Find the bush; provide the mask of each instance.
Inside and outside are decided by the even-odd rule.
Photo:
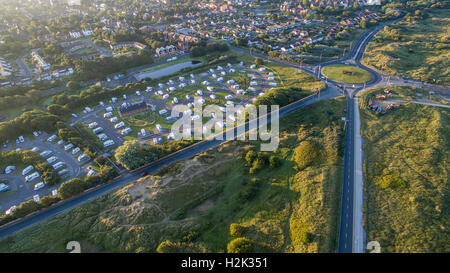
[[[41,200],[40,198],[39,205],[44,208],[51,206],[51,205],[56,203],[60,201],[61,200],[58,196],[48,195],[46,196],[44,196]]]
[[[20,218],[25,216],[31,213],[38,211],[40,207],[39,206],[34,200],[29,200],[27,201],[22,203],[18,206],[11,212],[11,216],[15,218]]]
[[[79,178],[74,178],[62,184],[58,189],[59,195],[62,199],[67,199],[71,197],[81,193],[82,192],[86,189],[86,185],[85,181]]]
[[[239,224],[233,223],[230,226],[230,236],[235,237],[240,237],[242,236],[245,229],[245,227]]]
[[[156,252],[161,253],[177,253],[179,249],[179,248],[178,244],[175,243],[168,240],[161,242],[158,246],[156,250]]]
[[[270,155],[269,162],[270,168],[272,168],[273,169],[278,167],[281,166],[282,161],[281,160],[278,156],[272,155],[271,157]]]
[[[255,60],[255,64],[260,66],[264,64],[264,60],[260,58],[256,58]]]
[[[380,177],[378,182],[379,182],[380,187],[381,187],[384,189],[392,189],[392,190],[405,188],[406,186],[406,182],[403,180],[397,175],[385,175],[381,177]]]
[[[304,231],[303,230],[300,234],[300,241],[304,243],[305,244],[309,244],[311,242],[312,238],[312,234],[308,232]]]
[[[257,156],[257,153],[255,151],[251,150],[250,151],[249,150],[245,156],[245,159],[249,165],[252,165],[252,163]]]
[[[299,169],[303,169],[309,166],[320,163],[321,157],[321,149],[317,143],[310,141],[303,141],[294,150],[293,159],[296,162]]]
[[[254,242],[248,238],[244,237],[241,237],[231,240],[227,246],[227,252],[230,253],[250,253],[254,251]]]

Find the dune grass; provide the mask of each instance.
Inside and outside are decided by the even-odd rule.
[[[365,108],[368,99],[376,90],[372,90],[363,94],[360,100],[362,125],[362,136],[365,140],[364,149],[365,194],[364,223],[368,241],[376,240],[380,243],[382,252],[450,252],[448,231],[449,223],[449,162],[450,139],[448,133],[450,129],[450,113],[449,109],[407,103],[403,104],[399,108],[382,115],[377,115]]]
[[[390,26],[386,27],[369,43],[362,62],[379,70],[387,74],[448,86],[450,85],[450,26],[449,9],[439,9],[428,13],[428,17],[424,19],[411,18],[407,16],[399,22]]]

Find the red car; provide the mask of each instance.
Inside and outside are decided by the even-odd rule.
[[[141,175],[139,176],[143,177],[148,175],[148,172],[144,171],[146,172],[141,173]]]

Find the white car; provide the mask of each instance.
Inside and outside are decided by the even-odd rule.
[[[40,156],[44,158],[52,154],[53,152],[51,150],[47,150],[42,152],[41,151]]]
[[[35,172],[25,177],[25,181],[28,182],[29,182],[39,177],[39,173],[37,172]]]
[[[31,172],[34,168],[32,165],[27,166],[22,172],[23,177],[24,176]]]
[[[65,163],[60,161],[60,162],[57,163],[52,166],[54,170],[57,170],[61,168],[65,165]]]
[[[62,177],[68,174],[69,174],[69,170],[68,169],[64,169],[60,171],[59,170],[58,175]]]
[[[16,169],[16,167],[14,166],[7,166],[5,169],[5,174],[9,174],[13,173]]]
[[[56,161],[57,160],[59,159],[55,156],[53,156],[49,158],[48,157],[47,162],[50,164]]]
[[[72,154],[75,155],[79,152],[80,152],[81,149],[78,147],[77,147],[72,150]]]
[[[50,136],[47,140],[48,142],[52,142],[56,140],[57,136],[55,135]]]
[[[42,182],[40,182],[34,185],[34,190],[36,191],[43,188],[44,186],[45,188],[45,184]]]
[[[68,144],[64,146],[64,150],[67,151],[73,148],[75,146],[71,143]]]

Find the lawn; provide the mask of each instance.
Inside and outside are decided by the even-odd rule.
[[[425,82],[435,83],[446,86],[450,86],[450,26],[449,9],[439,9],[428,13],[428,18],[418,18],[406,16],[404,19],[397,23],[386,27],[369,43],[362,62],[379,70],[387,74],[399,76]]]
[[[94,48],[90,47],[85,47],[80,49],[79,49],[73,52],[75,54],[82,55],[86,55],[91,54],[96,52],[96,50]]]
[[[339,118],[345,115],[346,103],[344,98],[319,102],[282,119],[279,149],[271,154],[281,158],[281,165],[272,169],[268,166],[251,175],[244,156],[250,148],[259,151],[259,141],[232,141],[187,160],[164,167],[152,175],[50,220],[36,225],[0,242],[0,252],[66,252],[65,246],[68,241],[75,240],[81,242],[82,252],[154,252],[162,242],[168,240],[172,245],[171,252],[226,252],[227,245],[235,236],[248,237],[253,243],[253,252],[335,252],[337,243],[343,148],[343,124]],[[322,160],[301,170],[296,169],[292,160],[292,151],[304,140],[317,142],[324,155]],[[240,226],[240,233],[230,235],[231,224]]]
[[[365,197],[364,218],[364,225],[368,241],[376,240],[380,243],[382,252],[449,252],[448,213],[449,179],[448,181],[449,166],[448,162],[450,147],[449,131],[450,127],[450,113],[449,109],[413,104],[402,104],[399,108],[382,115],[377,115],[365,108],[368,100],[376,90],[371,90],[363,93],[360,102],[362,125],[361,132],[365,142],[364,148]]]
[[[322,73],[328,78],[335,81],[353,84],[358,83],[364,83],[369,81],[372,79],[372,75],[368,72],[360,68],[355,66],[343,65],[330,65],[322,68]]]

